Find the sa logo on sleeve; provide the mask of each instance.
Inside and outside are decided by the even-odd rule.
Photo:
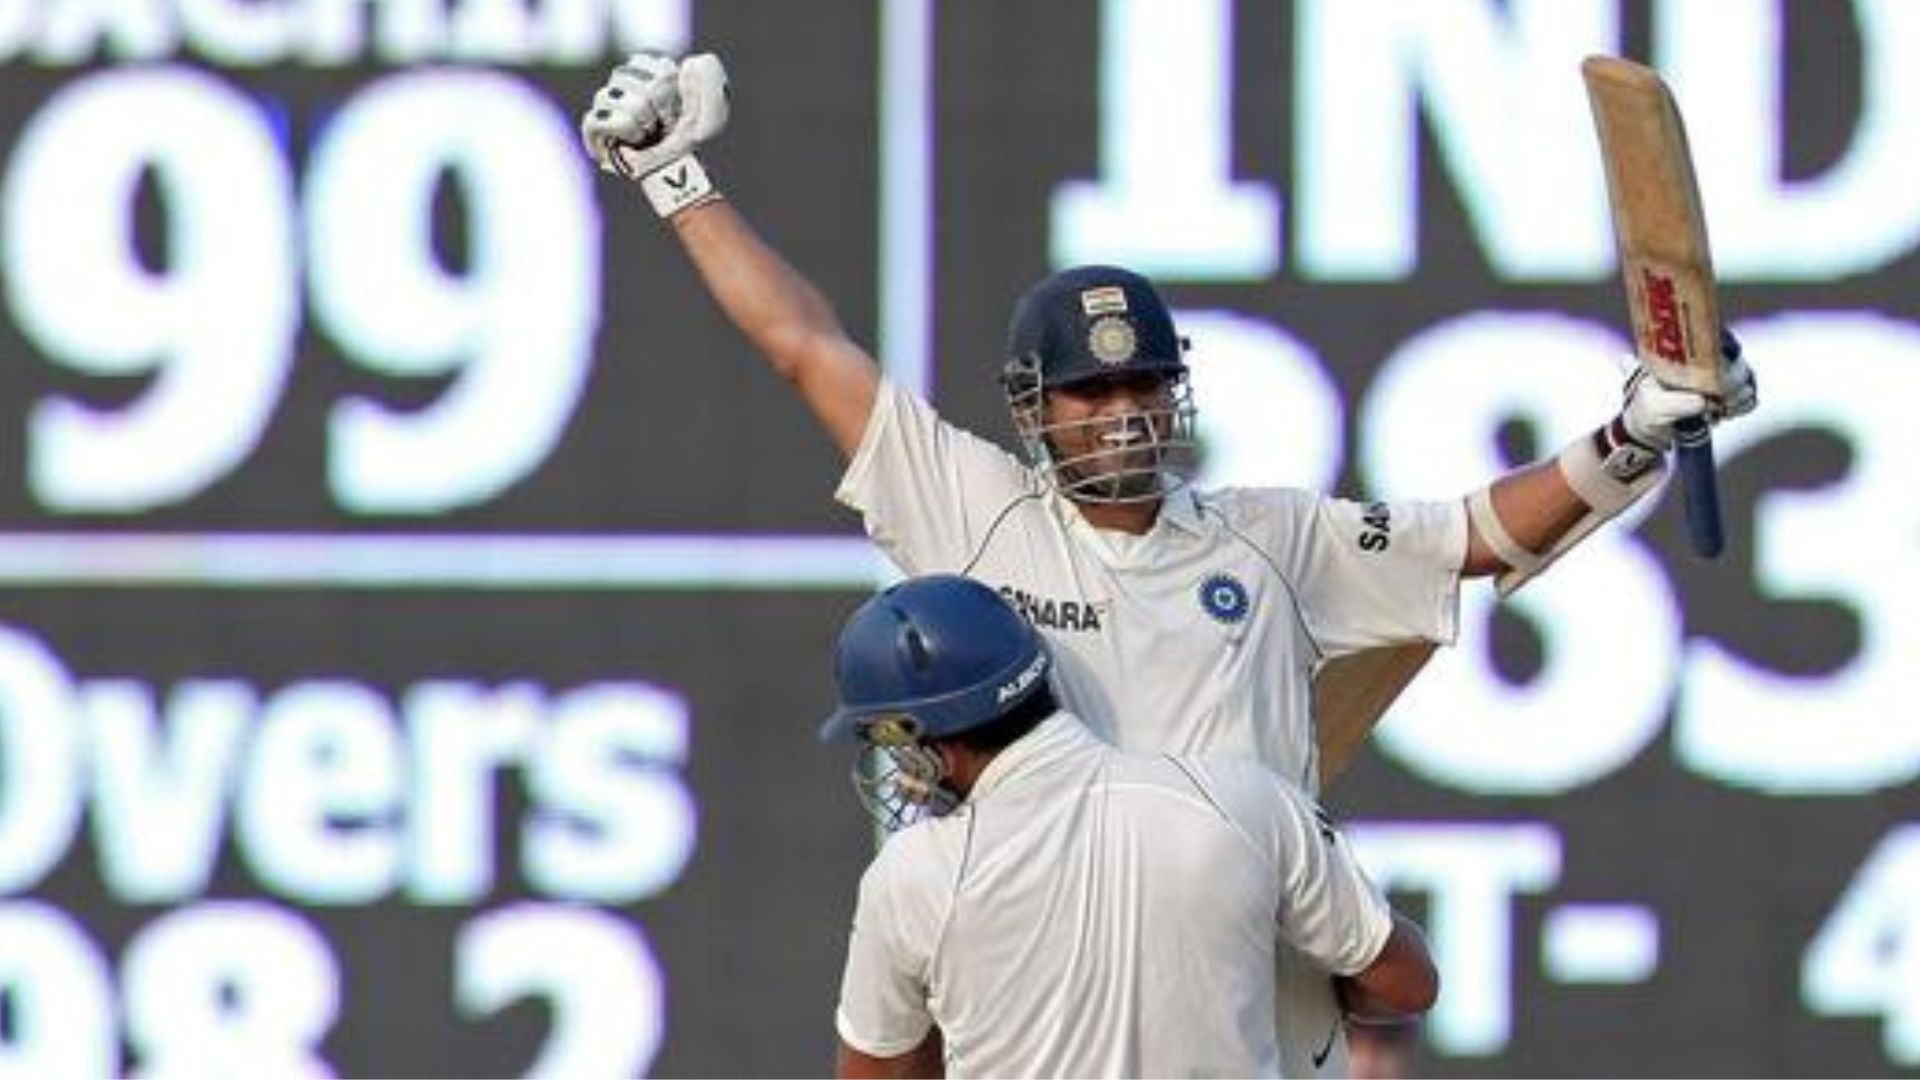
[[[1384,552],[1390,545],[1391,520],[1389,507],[1386,503],[1377,501],[1366,506],[1361,519],[1365,527],[1358,537],[1357,544],[1364,551],[1372,553]]]

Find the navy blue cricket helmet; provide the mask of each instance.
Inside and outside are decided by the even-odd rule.
[[[1020,299],[1011,323],[1001,380],[1013,426],[1029,463],[1043,470],[1054,487],[1078,502],[1118,503],[1159,499],[1189,481],[1196,469],[1195,412],[1184,354],[1188,343],[1177,332],[1167,305],[1146,277],[1118,267],[1092,264],[1061,271],[1036,284]],[[1164,401],[1117,426],[1111,416],[1054,421],[1047,408],[1049,390],[1112,377],[1156,379],[1165,392]],[[1083,435],[1095,428],[1103,438],[1089,445]],[[1079,447],[1061,451],[1061,436]]]
[[[1149,373],[1169,377],[1185,374],[1184,341],[1177,332],[1169,309],[1151,283],[1140,274],[1115,266],[1089,265],[1059,271],[1030,288],[1017,304],[1008,332],[1007,366],[1002,378],[1010,397],[1027,390],[1036,379],[1041,386],[1055,387],[1113,375]]]
[[[892,586],[865,602],[846,623],[835,649],[835,675],[841,705],[819,728],[822,741],[866,736],[869,726],[880,720],[907,722],[905,733],[920,738],[943,738],[989,723],[1025,701],[1044,686],[1051,661],[1037,631],[991,588],[965,576],[938,574],[910,579]]]

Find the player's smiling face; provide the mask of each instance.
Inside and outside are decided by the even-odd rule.
[[[1060,480],[1068,495],[1084,495],[1103,501],[1148,500],[1164,492],[1160,472],[1163,454],[1172,429],[1175,404],[1170,379],[1160,375],[1131,374],[1084,381],[1047,390],[1044,421],[1055,461],[1060,463]]]

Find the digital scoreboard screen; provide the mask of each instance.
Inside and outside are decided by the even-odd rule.
[[[718,51],[733,75],[734,121],[704,158],[723,191],[834,301],[851,332],[959,424],[1009,442],[994,376],[1013,300],[1050,269],[1094,260],[1131,265],[1161,282],[1192,349],[1208,484],[1284,484],[1368,498],[1457,497],[1610,417],[1629,350],[1604,186],[1577,63],[1587,53],[1633,54],[1666,73],[1688,120],[1727,314],[1760,378],[1760,410],[1717,433],[1730,550],[1714,563],[1688,554],[1675,491],[1644,502],[1504,603],[1470,582],[1458,647],[1438,653],[1329,797],[1372,872],[1427,927],[1444,983],[1419,1054],[1430,1075],[1881,1075],[1920,1069],[1920,719],[1912,703],[1920,645],[1920,424],[1920,10],[1900,0],[1366,0],[799,4],[681,0],[0,0],[0,1074],[787,1075],[827,1072],[845,928],[870,840],[839,750],[815,744],[838,623],[890,570],[832,495],[841,463],[796,399],[725,322],[637,191],[592,171],[574,125],[605,71],[634,48]]]

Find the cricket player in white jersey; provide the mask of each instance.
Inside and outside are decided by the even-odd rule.
[[[707,174],[695,150],[723,130],[728,113],[725,69],[711,54],[676,60],[648,52],[615,69],[582,118],[582,139],[601,168],[634,181],[677,236],[722,310],[799,394],[850,461],[838,498],[863,514],[869,534],[906,573],[962,572],[998,588],[1044,633],[1055,651],[1054,691],[1097,735],[1127,749],[1247,754],[1315,793],[1318,786],[1311,679],[1325,662],[1372,647],[1455,639],[1458,580],[1497,573],[1503,588],[1516,587],[1658,484],[1677,420],[1704,415],[1714,422],[1753,408],[1753,379],[1738,357],[1730,359],[1720,403],[1636,376],[1618,415],[1556,456],[1515,470],[1463,498],[1364,504],[1286,488],[1197,491],[1191,485],[1193,415],[1183,341],[1151,283],[1119,267],[1075,267],[1040,282],[1017,305],[1001,377],[1025,459],[946,423],[908,389],[885,380],[871,355],[847,335],[826,299],[755,233]],[[1345,1075],[1338,1005],[1323,975],[1282,962],[1281,1021],[1289,1076]]]
[[[1422,1013],[1436,998],[1437,975],[1418,928],[1392,912],[1322,811],[1293,785],[1251,760],[1190,758],[1116,751],[1059,708],[1046,678],[1051,658],[1037,631],[987,585],[959,575],[912,578],[868,600],[847,622],[834,653],[840,706],[821,729],[823,739],[858,739],[878,762],[855,770],[870,810],[896,833],[863,875],[837,1014],[840,1076],[1281,1076],[1271,959],[1281,938],[1343,981],[1348,1007],[1381,1017]]]

